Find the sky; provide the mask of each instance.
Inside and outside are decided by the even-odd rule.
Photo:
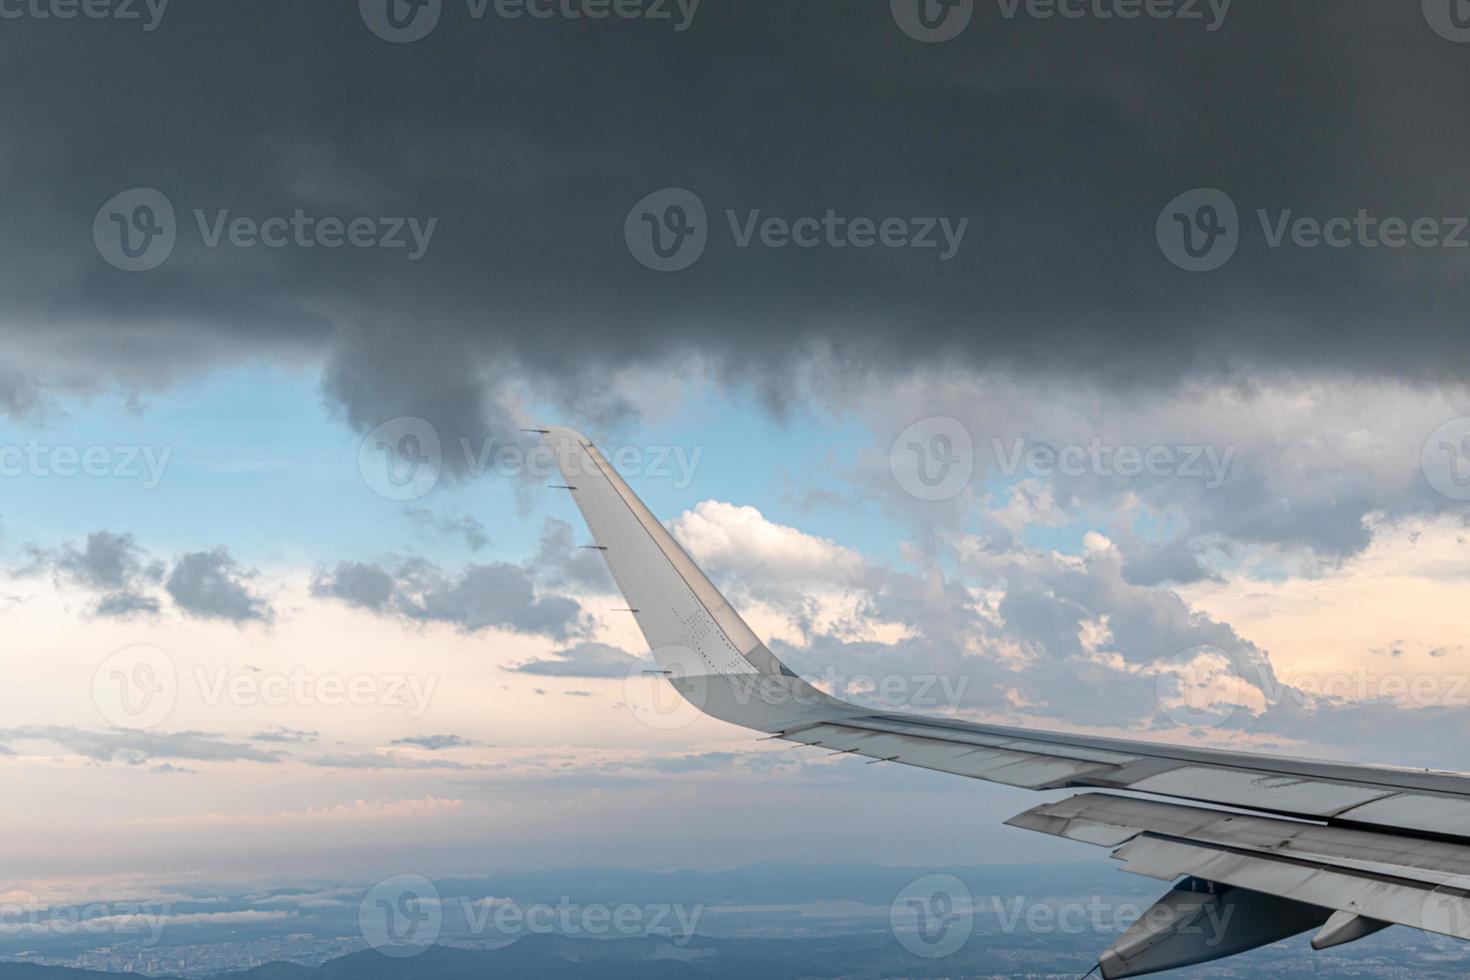
[[[954,3],[926,22],[913,2],[630,3],[599,19],[597,3],[145,5],[67,20],[44,2],[4,11],[1,108],[0,446],[0,821],[17,841],[0,870],[35,889],[129,876],[342,880],[580,866],[717,869],[770,860],[928,864],[1096,858],[1084,849],[999,826],[1035,794],[784,747],[683,711],[645,670],[645,646],[528,427],[564,423],[588,434],[786,663],[835,693],[894,708],[979,720],[1411,766],[1462,769],[1470,722],[1470,652],[1462,617],[1470,568],[1470,393],[1467,389],[1464,35],[1444,4],[1171,5]]]

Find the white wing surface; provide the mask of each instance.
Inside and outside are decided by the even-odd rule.
[[[1030,789],[1084,789],[1088,792],[1019,814],[1010,825],[1112,848],[1123,869],[1178,884],[1099,959],[1106,980],[1213,960],[1316,928],[1316,948],[1348,943],[1394,923],[1470,940],[1470,775],[1331,762],[1003,727],[867,709],[830,697],[803,681],[778,660],[589,441],[569,428],[543,430],[572,494],[661,668],[684,697],[718,719],[793,742]],[[1228,935],[1197,926],[1206,917],[1228,924]],[[1119,792],[1188,802],[1120,796]]]

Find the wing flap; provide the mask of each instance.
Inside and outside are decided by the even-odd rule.
[[[1470,885],[1470,845],[1446,841],[1416,839],[1388,833],[1096,793],[1089,793],[1034,808],[1010,820],[1011,825],[1067,837],[1072,826],[1104,826],[1141,833],[1148,832],[1185,840],[1206,840],[1239,849],[1309,861],[1322,860],[1372,873],[1411,877],[1432,884]]]
[[[1332,816],[1352,807],[1394,795],[1392,790],[1354,785],[1287,775],[1262,774],[1210,766],[1182,766],[1129,783],[1128,788],[1159,795],[1224,803],[1245,803],[1255,808],[1315,817]]]
[[[1470,832],[1470,800],[1451,797],[1412,793],[1403,793],[1385,796],[1346,810],[1338,815],[1342,820],[1374,825],[1408,827],[1431,833],[1453,836],[1467,836]]]
[[[1470,898],[1463,891],[1433,887],[1411,882],[1379,880],[1357,872],[1331,867],[1310,867],[1254,855],[1238,853],[1206,845],[1188,844],[1145,836],[1119,848],[1114,856],[1123,861],[1124,870],[1162,880],[1188,875],[1331,909],[1462,939],[1470,939]]]
[[[1102,846],[1118,847],[1113,856],[1130,872],[1167,881],[1188,874],[1373,919],[1416,927],[1461,938],[1470,938],[1470,846],[1439,841],[1414,841],[1386,834],[1099,794],[1086,794],[1031,809],[1008,821],[1009,825]]]

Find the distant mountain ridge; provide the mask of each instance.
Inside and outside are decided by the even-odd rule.
[[[682,977],[726,978],[744,975],[710,949],[677,947],[663,940],[575,940],[552,936],[528,936],[508,946],[491,951],[435,946],[411,957],[391,957],[372,949],[344,956],[316,967],[274,962],[253,969],[214,975],[216,980],[483,980],[487,978],[535,976],[547,980],[671,980]],[[0,980],[115,980],[128,974],[106,973],[62,967],[0,962]],[[706,945],[697,940],[692,947]],[[178,980],[160,977],[154,980]]]
[[[884,921],[881,927],[862,931],[792,937],[698,937],[683,947],[662,938],[592,939],[533,934],[499,949],[467,949],[437,945],[414,957],[396,958],[371,950],[346,955],[314,967],[278,962],[243,971],[214,974],[209,980],[520,980],[745,980],[882,980],[899,977],[915,980],[983,976],[1028,980],[1082,975],[1093,965],[1101,936],[1090,931],[1002,931],[992,922],[951,956],[929,959],[916,956],[897,942]],[[1419,980],[1459,980],[1465,975],[1460,957],[1415,946],[1408,930],[1389,930],[1353,945],[1316,954],[1307,951],[1305,937],[1259,950],[1212,976],[1245,980],[1299,980],[1302,955],[1314,956],[1314,976],[1323,979],[1358,976],[1412,976]],[[0,962],[0,980],[115,980],[136,975]]]

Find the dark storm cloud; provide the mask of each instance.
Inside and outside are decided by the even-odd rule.
[[[1463,216],[1467,48],[1435,35],[1415,4],[1235,4],[1220,30],[1175,20],[1010,20],[982,2],[968,31],[948,44],[921,45],[900,32],[882,0],[704,4],[687,31],[659,22],[470,19],[463,3],[447,2],[440,27],[417,44],[387,44],[364,27],[355,4],[254,3],[176,6],[155,32],[82,21],[28,21],[4,39],[0,172],[6,180],[4,319],[14,366],[0,376],[0,410],[24,417],[44,410],[46,390],[90,390],[101,381],[146,386],[239,358],[327,358],[324,391],[360,430],[396,415],[423,415],[450,438],[518,440],[503,393],[511,383],[530,385],[583,418],[614,417],[623,406],[591,373],[671,355],[704,354],[720,373],[782,398],[782,383],[815,351],[852,370],[946,363],[1087,376],[1118,386],[1175,384],[1183,377],[1259,368],[1456,380],[1469,348],[1463,250],[1267,247],[1255,209],[1321,216]],[[952,261],[921,249],[737,247],[725,214],[970,218],[967,234]],[[428,250],[415,262],[400,248],[206,247],[193,211],[264,220],[302,208],[315,216],[440,219]],[[1240,207],[1243,240],[1235,259],[1216,273],[1187,274],[1166,262],[1154,241],[1154,221],[1172,196],[1203,185],[1225,189]],[[125,274],[100,261],[88,234],[101,203],[135,185],[164,190],[179,214],[179,244],[162,268]],[[635,201],[665,186],[693,189],[709,209],[710,246],[693,268],[661,275],[639,265],[624,246],[623,223]]]
[[[577,601],[563,596],[538,594],[529,571],[510,563],[470,564],[454,575],[422,559],[405,559],[387,563],[345,561],[315,574],[310,587],[314,596],[338,599],[353,607],[414,622],[448,624],[467,632],[496,628],[564,640],[587,632],[591,624]]]

